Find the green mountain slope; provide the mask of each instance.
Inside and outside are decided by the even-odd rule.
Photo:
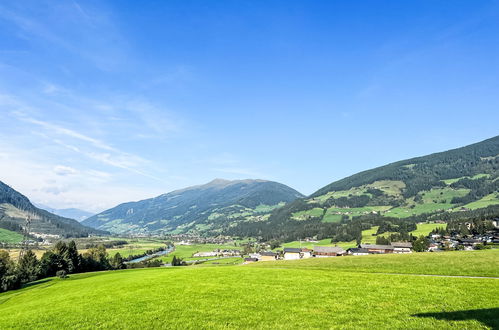
[[[0,228],[10,231],[10,241],[14,238],[19,238],[11,232],[22,232],[22,226],[24,226],[26,218],[29,214],[32,219],[30,229],[31,234],[32,233],[58,235],[62,237],[83,237],[92,234],[104,234],[105,232],[84,226],[79,223],[75,220],[58,216],[47,211],[37,208],[30,202],[28,198],[0,181]],[[4,235],[6,236],[7,231],[3,231]]]
[[[186,188],[141,201],[125,203],[84,220],[83,224],[117,233],[206,233],[215,234],[219,233],[225,228],[235,225],[240,222],[254,222],[265,221],[272,210],[303,196],[295,190],[282,184],[274,182],[261,180],[246,180],[230,181],[217,179],[207,184]]]
[[[299,199],[272,213],[267,222],[255,224],[240,224],[235,227],[227,229],[226,233],[236,235],[261,236],[265,238],[295,239],[316,235],[330,237],[340,236],[347,240],[355,239],[353,232],[358,232],[370,225],[380,225],[384,219],[392,219],[390,225],[401,226],[401,220],[416,221],[461,218],[465,215],[481,214],[485,216],[499,215],[499,136],[490,139],[464,147],[447,151],[401,161],[358,173],[330,184],[304,199]],[[354,224],[357,228],[350,232]]]

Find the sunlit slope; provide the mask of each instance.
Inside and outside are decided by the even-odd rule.
[[[332,259],[315,259],[326,267],[308,267],[306,262],[274,262],[243,266],[183,267],[115,271],[76,275],[64,280],[54,279],[17,291],[0,294],[0,328],[43,328],[47,329],[74,328],[90,329],[99,328],[130,328],[134,329],[169,328],[333,328],[337,329],[380,328],[427,328],[450,329],[455,328],[480,329],[499,326],[497,316],[498,279],[459,278],[377,274],[368,272],[369,266],[362,272],[356,272],[354,268],[339,271],[330,266]],[[456,270],[455,274],[486,275],[498,275],[498,267],[491,268],[498,260],[497,251],[478,251],[467,254],[463,252],[449,252],[444,259],[435,260],[436,254],[428,253],[417,255],[418,263],[409,262],[414,256],[402,255],[398,266],[403,268],[405,259],[415,273],[425,273],[428,269],[417,265],[434,264],[431,274],[440,271],[450,275],[457,259],[464,267],[470,260],[476,260],[468,271],[464,268]],[[387,256],[344,257],[360,265],[376,260],[377,267],[383,267]],[[394,272],[393,264],[388,263],[385,272]],[[480,293],[478,297],[470,292]]]
[[[217,235],[221,233],[223,229],[234,225],[240,222],[252,222],[265,221],[271,211],[285,204],[303,196],[295,190],[280,183],[262,180],[241,180],[231,181],[218,179],[206,184],[175,191],[149,199],[121,204],[113,208],[84,220],[83,224],[117,233],[189,233],[193,234],[206,233]]]
[[[487,216],[499,216],[499,136],[481,142],[460,148],[397,162],[358,173],[327,185],[307,198],[296,200],[273,212],[267,222],[253,224],[249,223],[241,223],[237,226],[228,230],[229,235],[243,233],[256,236],[271,232],[271,238],[295,239],[301,236],[310,236],[327,232],[330,224],[346,223],[354,218],[364,217],[367,223],[375,217],[381,217],[419,221],[449,219],[461,211],[474,212],[470,217],[488,207]],[[329,231],[337,234],[341,230]]]

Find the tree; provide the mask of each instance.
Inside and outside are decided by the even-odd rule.
[[[389,245],[390,243],[389,239],[388,239],[383,236],[377,236],[376,239],[376,244],[383,245]]]
[[[68,273],[74,273],[79,271],[80,269],[81,259],[77,249],[75,241],[71,241],[67,246],[67,248],[64,256],[68,266]]]
[[[122,269],[126,268],[126,266],[123,261],[123,259],[120,254],[119,252],[115,254],[110,261],[111,267],[114,269]]]
[[[23,283],[34,281],[38,279],[40,274],[40,264],[32,250],[28,250],[19,261],[17,270],[21,281]]]
[[[67,255],[68,249],[67,244],[61,241],[58,241],[55,245],[53,251],[53,253],[58,257],[56,258],[57,264],[57,270],[65,270],[67,273],[69,270],[69,260]]]
[[[179,257],[176,257],[174,254],[172,261],[172,266],[183,266],[187,264],[183,261],[183,259]]]
[[[270,249],[272,250],[277,248],[281,246],[281,242],[277,240],[274,240],[270,241]]]
[[[51,251],[46,251],[42,256],[40,262],[40,276],[43,277],[48,277],[55,276],[57,271],[60,269],[59,267],[61,263],[59,259],[61,258],[53,252]]]
[[[4,250],[0,250],[0,292],[9,290],[17,288],[20,286],[20,280],[18,274],[15,270],[15,266],[13,261],[11,260],[8,252]]]
[[[424,252],[428,250],[430,244],[428,239],[424,236],[420,236],[419,238],[415,240],[413,244],[413,248],[415,252]]]

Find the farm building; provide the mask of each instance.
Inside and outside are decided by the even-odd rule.
[[[366,249],[360,248],[351,248],[347,250],[347,253],[350,255],[368,255],[369,253],[370,252]]]
[[[248,264],[251,263],[256,262],[259,260],[256,258],[244,258],[244,264]]]
[[[258,253],[251,253],[250,252],[249,257],[252,258],[259,260],[261,257],[262,256]]]
[[[287,260],[294,260],[301,259],[302,255],[301,254],[302,249],[300,248],[284,248],[283,253],[284,251],[284,259]]]
[[[361,243],[360,248],[367,249],[369,253],[373,254],[392,253],[394,252],[394,247],[390,245],[380,245],[362,244]]]
[[[218,256],[218,252],[214,251],[210,252],[198,252],[194,254],[193,253],[193,257],[209,257]]]
[[[276,260],[278,256],[277,253],[271,252],[262,252],[261,251],[259,260],[262,261],[272,261]]]
[[[393,253],[411,253],[412,251],[412,243],[410,242],[392,242],[391,244],[394,249]]]
[[[341,256],[346,254],[346,252],[343,248],[339,247],[318,246],[314,246],[314,251],[313,253],[315,257],[328,257]]]
[[[313,257],[313,250],[311,249],[306,248],[302,248],[301,251],[301,258],[305,259]]]

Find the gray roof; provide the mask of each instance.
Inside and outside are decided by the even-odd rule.
[[[343,248],[339,247],[323,246],[315,246],[314,248],[314,252],[319,253],[344,253],[346,252]]]
[[[393,250],[394,248],[393,246],[389,245],[381,245],[361,244],[360,246],[361,248],[370,249],[378,249]]]
[[[367,249],[363,248],[351,248],[347,250],[351,252],[352,253],[368,253],[369,251]]]
[[[258,259],[256,258],[244,258],[244,261],[258,261]]]
[[[274,256],[274,258],[277,254],[273,252],[268,251],[270,252],[265,251],[267,252],[261,252],[260,255],[263,256]]]
[[[284,253],[299,253],[301,252],[301,248],[284,248]]]
[[[390,244],[394,247],[399,248],[412,248],[412,243],[410,242],[393,242]]]

